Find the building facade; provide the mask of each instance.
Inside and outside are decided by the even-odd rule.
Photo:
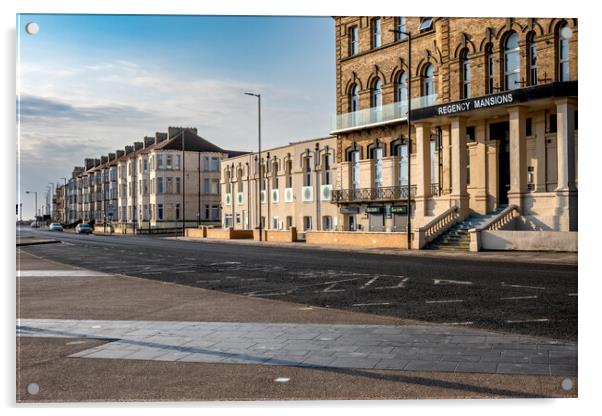
[[[196,128],[169,127],[167,133],[156,133],[154,137],[144,137],[143,141],[134,143],[100,158],[85,159],[83,167],[75,167],[67,184],[68,222],[73,223],[79,221],[113,225],[124,231],[182,227],[184,223],[188,227],[206,223],[220,224],[220,177],[219,164],[221,159],[242,154],[242,152],[226,151],[199,136]]]
[[[418,227],[452,206],[457,206],[461,216],[488,213],[509,204],[518,206],[521,216],[518,227],[523,229],[570,231],[577,230],[577,66],[578,27],[576,19],[387,17],[335,17],[337,114],[332,132],[337,138],[336,161],[338,168],[332,202],[336,204],[345,230],[387,231],[404,230],[407,198],[411,198],[414,223]],[[408,95],[411,102],[411,146],[408,150]],[[411,59],[407,53],[411,42]]]
[[[222,160],[221,166],[222,224],[223,228],[246,229],[258,229],[261,220],[262,228],[268,230],[287,230],[294,226],[300,233],[317,230],[330,231],[339,227],[336,205],[331,204],[332,190],[338,167],[334,162],[336,155],[336,137],[324,138],[295,142],[288,145],[267,150],[261,154],[261,164],[256,153],[251,153],[241,156]]]

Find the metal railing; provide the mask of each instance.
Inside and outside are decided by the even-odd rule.
[[[372,201],[383,201],[406,200],[408,199],[408,186],[393,186],[391,187],[365,188],[332,190],[331,203],[357,202]],[[415,197],[416,191],[416,185],[411,185],[411,197]]]
[[[331,128],[333,132],[349,129],[364,127],[373,124],[378,124],[391,122],[399,120],[405,120],[407,117],[407,101],[396,102],[376,107],[372,107],[351,112],[340,114],[333,117]],[[427,96],[423,96],[412,99],[412,109],[427,107],[435,104],[437,98],[436,94]]]

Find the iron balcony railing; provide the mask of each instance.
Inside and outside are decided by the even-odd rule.
[[[391,187],[365,188],[332,190],[332,194],[331,203],[360,202],[408,200],[408,186],[393,186]],[[411,198],[415,197],[416,191],[416,185],[411,185]]]
[[[375,125],[385,124],[407,119],[407,101],[403,101],[359,110],[341,114],[333,116],[331,128],[333,133],[346,130],[350,130]],[[435,94],[427,96],[423,96],[412,99],[412,109],[416,109],[430,106],[435,104],[437,96]]]

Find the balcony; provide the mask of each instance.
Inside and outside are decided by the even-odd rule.
[[[331,202],[336,203],[372,202],[377,201],[390,201],[407,200],[408,196],[408,186],[393,186],[391,187],[365,188],[333,190]],[[416,191],[416,185],[411,185],[411,198],[415,197]]]
[[[331,134],[340,133],[357,129],[378,126],[407,120],[407,101],[402,101],[384,105],[377,107],[372,107],[352,112],[340,114],[333,117]],[[427,107],[435,104],[437,95],[430,95],[428,96],[423,96],[412,99],[412,109]]]

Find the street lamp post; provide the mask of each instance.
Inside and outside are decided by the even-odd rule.
[[[186,202],[185,198],[186,190],[185,176],[186,178],[185,165],[185,131],[186,130],[182,129],[182,185],[182,217],[183,221],[182,226],[182,236],[185,237],[186,217]],[[177,237],[177,232],[176,235]]]
[[[407,227],[407,248],[411,249],[412,236],[411,227],[411,171],[410,167],[411,139],[411,95],[412,73],[412,63],[411,65],[412,52],[411,48],[412,42],[412,37],[411,33],[395,29],[392,29],[391,32],[406,36],[408,40],[408,57],[407,98],[407,114],[408,136],[408,150],[407,155],[408,159],[407,168],[407,175],[408,183],[406,205]]]
[[[26,194],[30,194],[33,193],[34,195],[35,200],[35,204],[34,219],[37,226],[38,207],[37,200],[37,191],[26,191]]]
[[[263,236],[262,233],[262,228],[261,205],[261,185],[263,180],[261,166],[262,162],[261,155],[261,96],[262,95],[248,92],[246,92],[243,94],[256,97],[258,100],[258,174],[259,179],[258,184],[258,202],[257,200],[258,208],[259,234],[259,241],[262,241]]]

